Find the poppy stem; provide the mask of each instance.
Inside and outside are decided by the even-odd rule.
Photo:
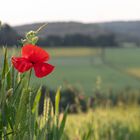
[[[29,88],[31,76],[32,70],[32,68],[29,72],[28,82],[27,86],[27,90]]]

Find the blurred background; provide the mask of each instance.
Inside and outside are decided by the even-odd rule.
[[[63,111],[69,103],[69,115],[67,124],[65,138],[72,140],[87,140],[84,138],[89,138],[89,140],[136,140],[140,140],[140,47],[140,7],[139,9],[140,1],[138,0],[119,0],[115,1],[111,0],[53,0],[26,0],[22,1],[14,0],[1,0],[0,5],[0,19],[2,22],[2,26],[0,32],[0,46],[6,45],[10,49],[9,57],[18,52],[21,45],[21,39],[25,37],[25,33],[31,30],[36,30],[45,23],[48,23],[47,27],[40,31],[38,45],[45,48],[51,55],[50,63],[56,66],[54,73],[42,79],[37,79],[32,76],[32,86],[36,87],[37,86],[42,85],[42,99],[45,94],[48,90],[53,102],[55,91],[60,85],[62,86],[61,101],[61,110]],[[42,102],[40,102],[41,107]]]

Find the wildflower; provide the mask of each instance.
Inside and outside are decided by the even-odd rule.
[[[12,62],[14,66],[18,71],[22,73],[27,71],[33,68],[35,72],[35,75],[39,78],[41,78],[49,74],[53,71],[54,68],[55,67],[45,62],[49,60],[49,56],[48,52],[47,52],[39,47],[31,44],[29,44],[22,47],[22,53],[21,51],[22,56],[20,57],[12,57]]]

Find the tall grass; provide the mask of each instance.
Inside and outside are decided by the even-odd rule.
[[[44,101],[44,105],[43,114],[39,115],[38,107],[41,95],[41,88],[40,88],[36,90],[29,86],[30,85],[30,81],[29,77],[30,73],[27,73],[21,74],[15,71],[15,70],[11,64],[8,64],[7,51],[7,49],[4,49],[4,61],[1,69],[0,80],[0,139],[3,140],[42,140],[46,139],[51,140],[60,140],[63,134],[67,113],[67,109],[65,112],[63,116],[60,121],[59,107],[60,97],[60,89],[57,90],[55,101],[55,107],[53,107],[53,106],[49,98],[50,97],[46,97]]]
[[[127,107],[121,107],[109,108],[97,108],[97,109],[93,111],[89,111],[89,113],[85,114],[82,113],[78,115],[69,115],[68,118],[66,126],[66,131],[68,136],[67,140],[139,140],[140,138],[140,108],[136,106],[129,106]]]

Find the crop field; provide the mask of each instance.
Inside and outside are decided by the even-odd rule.
[[[96,85],[97,79],[100,79],[100,87],[103,91],[107,91],[108,89],[112,89],[117,90],[122,89],[126,87],[137,88],[137,90],[140,86],[140,49],[138,48],[132,48],[106,49],[105,52],[105,56],[104,56],[107,63],[102,61],[101,50],[102,49],[80,48],[61,48],[57,49],[52,48],[47,50],[50,52],[51,56],[50,62],[54,65],[55,65],[55,70],[52,74],[47,77],[49,78],[44,78],[40,80],[34,80],[34,76],[32,81],[33,85],[38,84],[46,85],[51,88],[56,88],[61,85],[62,85],[63,88],[67,84],[71,84],[78,88],[86,93],[86,95],[91,95],[95,89]]]
[[[119,90],[128,87],[139,89],[140,85],[140,48],[123,48],[105,49],[104,58],[102,58],[102,50],[99,48],[94,49],[90,48],[76,48],[70,47],[72,48],[53,48],[45,49],[50,53],[51,57],[51,58],[49,62],[53,64],[55,66],[55,70],[52,74],[47,77],[37,80],[33,76],[31,81],[33,85],[46,85],[51,88],[55,89],[59,86],[65,87],[65,85],[70,84],[76,87],[87,95],[92,95],[93,92],[96,88],[96,84],[98,79],[100,79],[100,86],[101,90],[106,91],[109,89]],[[8,52],[11,52],[10,56],[18,53],[18,49],[12,49]]]

